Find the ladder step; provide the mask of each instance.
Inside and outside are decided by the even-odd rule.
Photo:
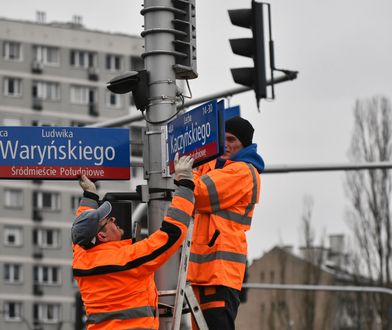
[[[158,295],[159,297],[170,296],[174,296],[176,294],[177,290],[160,290],[162,291],[158,291]]]

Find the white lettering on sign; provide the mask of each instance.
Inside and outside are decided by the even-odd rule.
[[[105,147],[103,146],[95,146],[83,145],[82,141],[79,140],[77,145],[73,144],[71,140],[68,140],[66,144],[58,145],[55,144],[55,140],[52,140],[49,144],[44,146],[38,145],[31,145],[21,144],[19,140],[11,141],[9,140],[4,143],[0,139],[0,155],[5,159],[9,158],[36,161],[38,165],[42,165],[47,160],[78,160],[76,161],[90,160],[94,160],[94,165],[99,166],[103,164],[105,160],[110,161],[114,159],[116,154],[115,149],[110,146]]]
[[[4,137],[8,137],[8,131],[6,130],[0,130],[0,138]]]
[[[213,109],[213,105],[210,103],[208,104],[204,106],[203,105],[202,111],[204,116],[205,115],[211,113],[212,113]]]
[[[61,167],[58,169],[54,167],[49,167],[45,166],[41,167],[35,166],[28,166],[24,167],[12,166],[11,171],[12,176],[45,176],[47,177],[59,175],[62,176],[78,176],[83,174],[89,176],[100,177],[104,177],[105,173],[103,169],[88,169],[80,167],[78,168],[67,168]]]
[[[200,143],[204,146],[206,142],[206,140],[210,137],[211,133],[211,127],[209,121],[199,126],[196,121],[195,123],[192,123],[184,133],[177,136],[171,136],[170,141],[171,152],[173,153],[180,152],[184,154],[187,148],[192,146],[193,144]]]
[[[63,130],[51,129],[42,129],[41,132],[42,137],[49,138],[73,138],[73,133],[71,130],[67,130],[66,128],[61,129]]]
[[[186,115],[185,113],[184,120],[184,124],[186,124],[192,122],[192,115],[188,113]]]

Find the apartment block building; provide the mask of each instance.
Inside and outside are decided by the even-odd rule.
[[[106,88],[106,82],[124,71],[141,69],[144,65],[141,57],[143,40],[137,36],[91,30],[84,27],[80,17],[75,16],[71,22],[46,22],[45,13],[38,12],[36,21],[23,21],[0,18],[0,126],[82,126],[131,114],[137,111],[129,94],[121,95],[112,94]],[[0,279],[0,329],[74,329],[77,286],[72,278],[71,265],[72,252],[70,242],[70,230],[74,213],[81,196],[81,190],[76,181],[18,180],[0,180]],[[139,167],[132,167],[131,181],[107,181],[97,183],[101,197],[108,191],[134,191],[136,186],[143,182],[143,170]],[[132,158],[140,161],[142,156],[141,142],[141,129],[144,123],[140,122],[131,127],[130,140],[138,142],[131,149]]]

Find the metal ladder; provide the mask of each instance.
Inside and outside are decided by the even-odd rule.
[[[175,295],[174,309],[173,314],[172,330],[180,330],[182,311],[188,312],[187,310],[183,310],[184,304],[184,297],[189,310],[194,318],[195,322],[200,330],[208,330],[208,327],[201,310],[190,283],[186,281],[190,252],[193,229],[194,225],[193,219],[192,217],[188,227],[187,234],[182,247],[177,286],[176,290],[159,291],[159,296],[170,296]]]

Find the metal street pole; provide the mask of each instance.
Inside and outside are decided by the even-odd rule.
[[[176,76],[172,66],[176,63],[173,42],[175,38],[171,22],[174,18],[172,0],[144,0],[144,8],[141,12],[144,17],[144,30],[141,34],[144,38],[145,51],[143,55],[145,67],[149,75],[149,102],[146,112],[147,128],[145,134],[147,151],[144,155],[145,166],[144,171],[148,184],[150,196],[148,204],[148,224],[149,234],[160,228],[161,222],[166,213],[170,201],[163,199],[161,193],[173,188],[173,183],[170,177],[165,177],[163,170],[163,162],[167,156],[162,152],[166,142],[161,126],[166,124],[167,120],[176,114]],[[176,289],[177,275],[179,264],[179,256],[178,252],[157,271],[155,277],[156,283],[159,290],[170,289]],[[160,329],[168,329],[171,323],[171,317],[160,317]],[[173,303],[175,298],[167,297],[164,303]]]
[[[312,285],[290,284],[279,284],[257,283],[244,283],[242,287],[252,289],[277,290],[283,290],[306,291],[316,291],[349,292],[372,293],[378,293],[392,295],[392,289],[381,287],[357,286],[349,286],[327,285]]]
[[[384,161],[382,162],[355,163],[317,164],[309,164],[287,165],[267,165],[264,171],[265,174],[281,173],[300,172],[309,172],[332,171],[351,171],[364,170],[387,169],[392,169],[392,161]]]

